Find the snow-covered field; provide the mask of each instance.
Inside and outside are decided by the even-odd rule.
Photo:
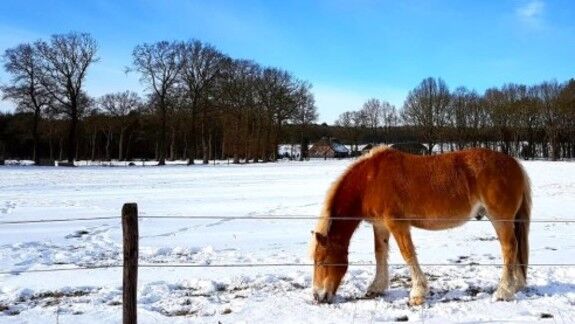
[[[0,225],[0,322],[54,323],[121,322],[121,268],[54,272],[28,273],[24,270],[111,265],[121,264],[121,229],[119,215],[123,202],[138,202],[140,215],[199,216],[318,215],[326,188],[351,161],[332,161],[280,162],[275,164],[145,167],[98,167],[58,168],[22,166],[0,166],[0,221],[118,216],[117,220],[84,221],[64,223]],[[381,322],[403,320],[431,323],[462,322],[575,322],[575,266],[534,266],[529,269],[529,287],[510,302],[493,302],[490,296],[497,284],[500,268],[481,264],[501,262],[498,242],[489,222],[472,221],[461,228],[440,232],[414,231],[414,238],[421,264],[446,263],[454,266],[422,266],[429,279],[431,292],[424,307],[408,307],[409,275],[393,241],[390,259],[392,279],[390,291],[380,297],[367,300],[363,296],[374,275],[374,266],[351,266],[334,304],[317,306],[311,299],[311,267],[203,268],[140,268],[138,308],[140,322],[251,322]],[[141,219],[140,224],[141,263],[152,264],[308,263],[308,242],[314,220],[195,220],[183,219]],[[575,162],[523,162],[532,180],[534,206],[532,218],[536,220],[575,220]],[[531,264],[566,264],[575,262],[575,223],[532,223],[531,228]],[[372,231],[366,223],[355,235],[351,245],[350,262],[373,263]],[[459,266],[463,263],[481,265]]]

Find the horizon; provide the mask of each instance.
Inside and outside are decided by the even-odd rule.
[[[145,93],[135,73],[125,74],[124,68],[130,66],[132,49],[138,44],[163,40],[179,40],[196,39],[209,43],[231,57],[251,59],[265,66],[273,66],[289,71],[296,77],[311,82],[319,114],[318,122],[332,124],[343,111],[356,110],[370,98],[386,100],[401,110],[406,94],[428,76],[444,78],[451,91],[461,85],[482,92],[488,88],[509,83],[534,84],[548,80],[566,81],[574,76],[572,59],[575,55],[574,4],[568,1],[519,0],[473,3],[450,1],[407,1],[399,3],[371,0],[362,0],[358,2],[320,0],[310,3],[304,1],[280,2],[251,1],[240,4],[228,1],[215,1],[208,3],[178,0],[168,6],[149,1],[74,3],[70,1],[39,2],[25,3],[10,0],[3,4],[6,9],[0,15],[0,48],[2,52],[23,42],[30,42],[73,31],[90,33],[98,42],[100,62],[91,66],[86,81],[86,90],[91,96],[98,97],[106,93],[129,90]],[[0,111],[13,111],[13,104],[1,101]],[[2,68],[0,82],[7,83],[8,77]]]

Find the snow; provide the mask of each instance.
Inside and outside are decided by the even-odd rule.
[[[121,264],[121,227],[119,215],[123,202],[138,202],[140,215],[177,217],[173,219],[140,219],[140,263],[156,265],[188,264],[205,265],[248,263],[308,263],[308,241],[315,222],[307,219],[278,220],[214,219],[193,220],[184,216],[287,216],[318,215],[328,185],[347,167],[351,160],[314,160],[305,162],[285,161],[272,164],[185,166],[176,164],[164,167],[121,167],[83,166],[75,168],[0,166],[0,221],[116,216],[118,219],[39,224],[0,225],[0,271],[10,273],[0,275],[0,323],[74,322],[85,323],[121,322],[121,268],[31,273],[21,272],[28,270],[115,265]],[[139,272],[138,315],[141,323],[166,322],[329,322],[380,322],[402,320],[431,323],[501,321],[520,323],[546,321],[575,322],[575,266],[534,266],[529,269],[528,288],[518,293],[513,302],[492,302],[491,295],[498,283],[500,267],[482,265],[501,263],[499,245],[489,222],[471,221],[462,227],[440,232],[413,230],[413,237],[421,264],[448,263],[454,266],[422,266],[429,280],[431,290],[426,306],[408,307],[409,276],[394,241],[390,250],[391,288],[385,295],[370,300],[363,297],[374,275],[374,266],[350,266],[334,304],[317,306],[311,299],[311,267],[171,268],[141,268]],[[575,162],[523,162],[533,182],[533,220],[575,220]],[[575,223],[531,223],[531,264],[566,264],[575,261]],[[372,230],[365,223],[352,239],[350,262],[374,263]],[[462,263],[479,265],[457,266]]]

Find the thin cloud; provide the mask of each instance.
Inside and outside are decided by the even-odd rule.
[[[541,0],[531,0],[516,9],[516,13],[519,18],[525,23],[535,27],[539,27],[542,23],[543,15],[545,8],[545,3]]]

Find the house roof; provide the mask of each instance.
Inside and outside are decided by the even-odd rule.
[[[333,143],[332,141],[331,145],[332,149],[336,152],[341,153],[349,153],[349,152],[348,148],[344,145],[340,143]]]
[[[312,149],[317,149],[321,147],[327,147],[331,148],[334,152],[339,153],[349,153],[350,151],[346,146],[339,142],[339,140],[335,139],[329,139],[324,137],[315,143],[313,144]]]

